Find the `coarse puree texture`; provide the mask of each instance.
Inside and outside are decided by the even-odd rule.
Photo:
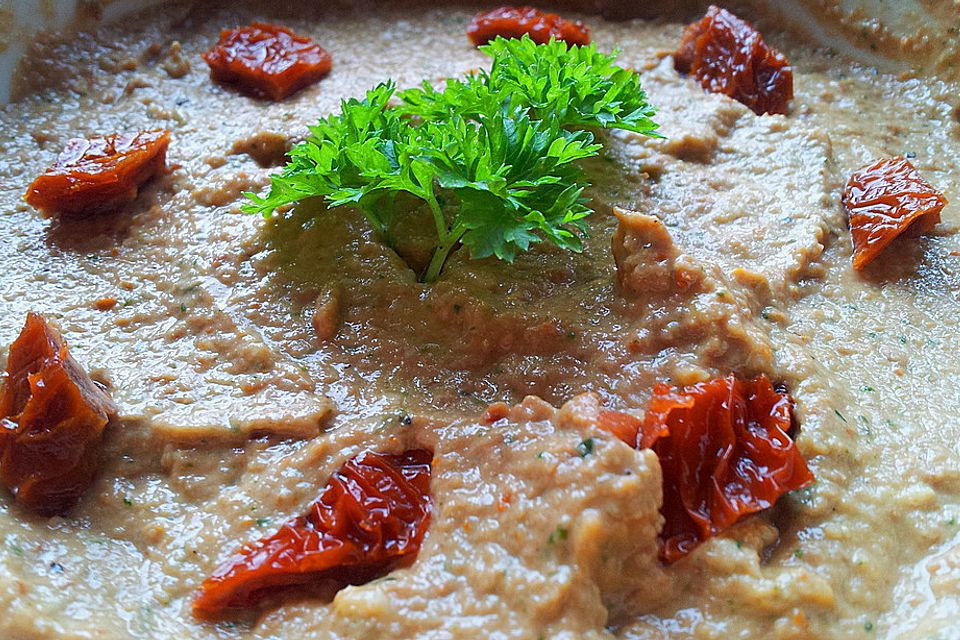
[[[797,94],[788,116],[760,115],[675,73],[670,57],[689,18],[619,21],[581,14],[601,50],[622,49],[620,63],[640,71],[666,140],[605,133],[605,155],[585,164],[594,213],[583,254],[538,247],[510,264],[454,253],[437,283],[420,285],[410,267],[429,260],[430,239],[413,219],[396,253],[379,243],[357,212],[308,202],[269,220],[240,213],[244,191],[260,191],[308,124],[388,77],[403,87],[463,74],[489,63],[463,33],[477,6],[442,8],[403,3],[219,3],[175,4],[87,34],[40,37],[20,67],[16,102],[0,110],[4,156],[0,157],[0,346],[11,343],[31,309],[58,325],[77,360],[109,389],[121,412],[106,431],[97,482],[67,517],[39,518],[0,495],[0,638],[30,638],[959,638],[960,632],[960,276],[959,208],[951,203],[933,235],[895,242],[871,269],[855,273],[839,193],[850,172],[881,157],[907,155],[927,180],[960,204],[960,87],[934,78],[882,75],[764,25],[764,37],[792,60]],[[654,453],[634,450],[596,427],[601,407],[641,414],[655,382],[689,384],[730,373],[771,376],[795,395],[800,426],[797,444],[818,480],[666,567],[656,558],[662,476]],[[189,605],[199,583],[239,545],[264,536],[314,501],[332,471],[363,449],[397,450],[432,447],[434,513],[417,562],[367,585],[284,594],[255,615],[213,625],[192,619]],[[121,212],[78,220],[46,220],[21,201],[26,185],[52,162],[69,138],[160,128],[172,131],[168,171]],[[254,20],[281,23],[321,44],[335,58],[332,75],[281,103],[264,102],[211,82],[201,56],[225,29]],[[482,411],[496,400],[513,405],[506,418],[488,425]],[[589,456],[576,447],[592,437]]]

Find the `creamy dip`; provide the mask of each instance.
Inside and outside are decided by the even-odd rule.
[[[323,8],[175,4],[87,36],[45,36],[33,46],[19,73],[19,100],[0,111],[5,152],[0,161],[0,346],[11,343],[30,309],[57,323],[78,361],[109,387],[122,412],[106,433],[101,474],[80,505],[64,518],[39,519],[0,494],[0,638],[958,638],[960,631],[960,394],[952,380],[960,373],[958,207],[951,203],[933,236],[896,242],[870,270],[854,273],[839,191],[851,171],[880,157],[908,154],[926,179],[960,204],[958,86],[930,78],[882,75],[773,31],[764,34],[794,62],[797,95],[789,116],[761,116],[676,74],[670,59],[684,21],[611,21],[583,15],[600,49],[622,48],[620,63],[640,71],[667,140],[611,133],[604,156],[586,165],[596,211],[582,255],[540,247],[509,265],[456,253],[435,285],[420,285],[406,263],[423,264],[431,247],[412,220],[399,256],[375,239],[358,213],[307,204],[271,221],[239,213],[243,191],[259,191],[308,124],[387,77],[406,87],[463,73],[488,63],[465,39],[464,28],[476,9],[322,3]],[[599,405],[640,415],[655,381],[687,384],[733,372],[784,381],[797,399],[801,430],[797,442],[818,480],[666,568],[657,561],[661,470],[651,451],[635,451],[595,427]],[[288,594],[253,617],[203,625],[190,616],[190,600],[199,583],[237,546],[270,533],[316,498],[330,473],[362,449],[396,450],[432,446],[434,519],[416,563],[373,583],[332,592]],[[46,221],[21,201],[22,192],[72,137],[153,128],[171,129],[170,173],[154,181],[121,213],[76,221]],[[257,19],[278,22],[313,38],[334,55],[330,77],[281,103],[259,102],[211,82],[201,56],[221,30]],[[516,404],[504,426],[483,424],[482,411],[495,400]],[[576,445],[592,436],[595,452],[579,456]],[[99,311],[101,298],[117,298],[115,307]]]

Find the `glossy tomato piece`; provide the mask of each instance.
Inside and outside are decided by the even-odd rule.
[[[216,81],[232,84],[252,95],[279,101],[301,89],[324,78],[332,70],[332,58],[329,53],[311,40],[280,26],[266,23],[255,22],[251,25],[222,31],[217,45],[202,56],[211,69],[211,75]]]
[[[114,134],[86,139],[71,139],[52,167],[32,182],[23,198],[46,215],[58,214],[83,215],[113,211],[134,200],[142,184],[164,168],[170,137],[169,131],[145,131],[134,134]]]
[[[883,159],[860,169],[851,176],[842,194],[842,202],[847,212],[854,246],[853,267],[860,271],[871,262],[897,237],[903,234],[911,236],[929,232],[940,222],[941,211],[948,202],[944,195],[923,179],[909,161],[901,157]]]
[[[426,450],[410,450],[399,455],[364,452],[346,462],[329,480],[321,497],[304,515],[288,521],[274,534],[239,550],[223,563],[202,585],[193,607],[194,614],[201,619],[214,620],[233,610],[251,608],[278,588],[329,580],[341,585],[367,582],[415,560],[430,522],[431,510],[430,485],[432,453]]]
[[[703,541],[718,534],[746,516],[772,507],[782,494],[810,485],[814,478],[789,434],[793,423],[793,402],[788,394],[777,391],[764,375],[749,381],[730,376],[682,388],[657,385],[644,418],[644,432],[665,434],[652,445],[662,468],[665,524],[661,536],[663,541],[662,556],[666,562],[674,562],[687,554]]]
[[[561,40],[573,45],[586,45],[590,43],[589,29],[580,21],[569,21],[556,14],[544,12],[531,7],[522,7],[504,6],[499,8],[477,14],[473,19],[467,29],[468,38],[476,46],[482,45],[499,36],[506,38],[519,38],[526,34],[536,43],[545,44],[552,39]]]
[[[97,453],[103,430],[116,408],[106,391],[97,386],[69,354],[67,345],[40,315],[31,313],[18,337],[10,347],[5,376],[0,394],[0,479],[21,504],[43,515],[62,514],[73,506],[93,479],[97,465]]]
[[[598,420],[598,426],[607,431],[632,447],[639,449],[649,448],[661,437],[665,436],[668,432],[666,426],[662,424],[648,424],[643,420],[630,414],[616,411],[604,410],[599,413]],[[653,431],[646,431],[649,426]]]
[[[703,19],[687,27],[674,57],[675,68],[678,72],[692,75],[706,91],[726,95],[742,103],[759,115],[767,113],[784,114],[793,95],[793,78],[792,69],[787,60],[780,52],[766,45],[760,33],[750,24],[726,10],[711,6]]]

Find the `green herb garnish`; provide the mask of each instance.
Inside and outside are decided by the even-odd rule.
[[[595,446],[593,438],[587,438],[582,441],[577,445],[576,449],[579,455],[584,458],[594,452]]]
[[[598,53],[594,46],[578,47],[559,42],[539,45],[527,38],[494,40],[480,49],[494,59],[490,70],[448,81],[441,91],[428,84],[398,93],[392,81],[376,86],[362,99],[342,100],[341,113],[327,117],[310,128],[310,137],[290,151],[290,161],[281,173],[272,176],[269,193],[262,197],[251,193],[243,211],[269,216],[282,207],[313,197],[323,197],[329,207],[356,206],[387,246],[396,247],[395,221],[423,207],[430,212],[437,239],[430,264],[419,278],[427,283],[436,279],[451,252],[463,244],[475,259],[493,256],[509,262],[536,242],[546,241],[572,251],[581,251],[586,216],[592,213],[582,192],[588,186],[576,161],[597,155],[602,147],[589,129],[618,128],[656,137],[653,108],[648,104],[637,73],[615,66],[616,55]]]
[[[656,112],[647,102],[638,73],[614,65],[617,55],[598,52],[594,46],[568,46],[561,41],[538,45],[525,35],[522,39],[496,39],[479,49],[494,59],[490,71],[481,71],[464,79],[449,79],[441,92],[426,81],[422,87],[402,92],[403,112],[429,120],[442,120],[454,114],[476,121],[496,112],[506,103],[513,107],[529,110],[531,117],[537,120],[553,118],[563,127],[598,128],[618,128],[656,136],[657,125],[651,119]]]
[[[562,525],[558,525],[555,529],[548,537],[548,544],[553,545],[559,542],[566,540],[568,536],[568,530],[564,527]]]

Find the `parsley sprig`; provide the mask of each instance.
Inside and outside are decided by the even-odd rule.
[[[656,111],[649,105],[638,74],[614,65],[617,55],[598,52],[594,45],[568,47],[563,42],[553,41],[545,45],[538,45],[526,36],[521,39],[496,39],[479,48],[494,59],[490,72],[483,70],[464,79],[447,79],[445,90],[439,91],[426,81],[422,87],[402,92],[404,112],[428,119],[441,119],[453,113],[476,119],[494,111],[506,102],[510,107],[529,110],[535,119],[555,118],[562,127],[597,128],[618,128],[656,136],[657,125],[651,120]]]
[[[589,129],[620,128],[656,137],[653,108],[648,104],[637,74],[614,65],[615,55],[598,53],[594,46],[578,47],[555,42],[539,46],[526,37],[509,40],[499,38],[480,48],[494,59],[491,69],[460,79],[449,79],[441,91],[428,84],[398,93],[393,82],[381,83],[362,98],[342,101],[341,111],[309,127],[310,136],[291,150],[289,164],[271,179],[270,191],[264,196],[245,194],[252,200],[243,210],[268,216],[281,207],[313,197],[324,196],[329,207],[356,206],[387,245],[395,247],[394,228],[398,218],[411,212],[397,197],[406,193],[431,211],[437,238],[432,258],[420,280],[435,281],[451,252],[463,244],[476,259],[492,256],[508,261],[535,243],[546,240],[568,250],[581,251],[586,216],[592,213],[582,192],[588,186],[576,161],[596,155],[602,147]]]

